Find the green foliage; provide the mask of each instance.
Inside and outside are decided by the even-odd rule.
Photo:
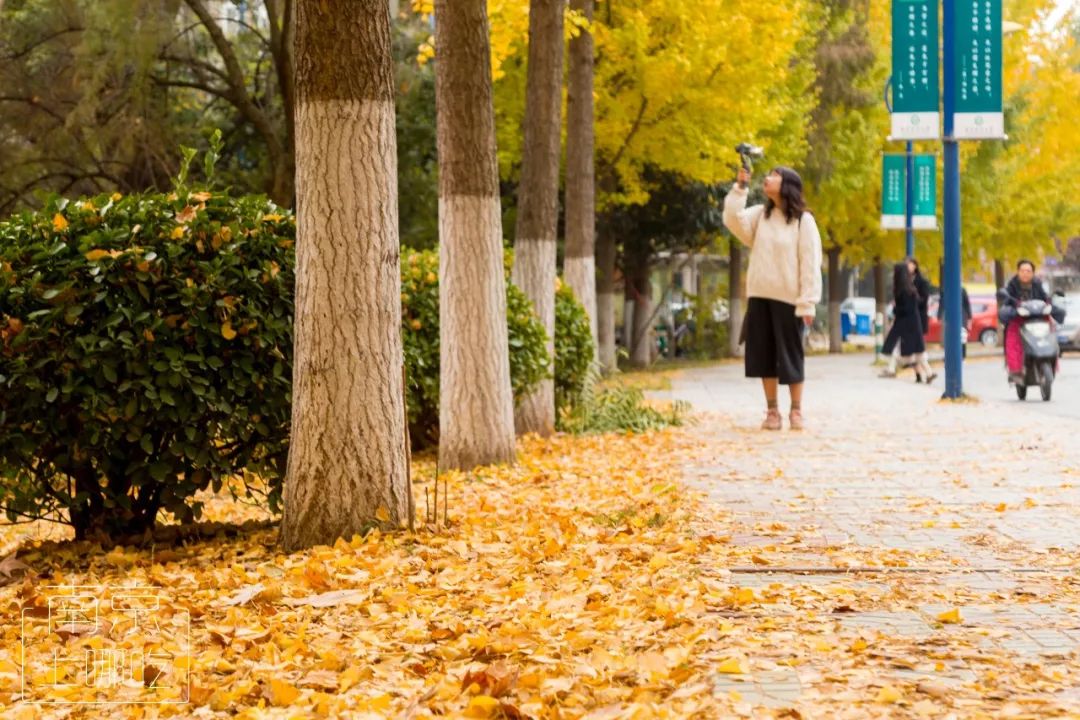
[[[439,383],[438,256],[436,251],[411,252],[402,263],[403,339],[408,377],[408,396],[410,431],[415,445],[422,446],[438,441]],[[504,265],[507,276],[507,314],[511,380],[514,397],[519,398],[531,391],[550,371],[551,361],[546,349],[547,337],[530,302],[521,290],[508,281],[513,255],[507,251]],[[562,408],[580,393],[592,354],[588,323],[583,309],[567,287],[556,293],[556,326],[554,376],[558,404]]]
[[[81,538],[98,531],[116,536],[150,529],[161,509],[186,523],[200,517],[201,507],[191,497],[204,488],[222,489],[231,477],[261,476],[259,488],[245,483],[246,494],[265,493],[272,510],[279,504],[290,419],[295,228],[293,218],[262,198],[181,192],[169,195],[101,196],[77,204],[55,199],[39,214],[28,213],[0,225],[0,478],[0,507],[10,518],[66,517]],[[402,264],[402,316],[410,429],[418,446],[437,440],[439,370],[438,255],[430,251],[411,253]],[[511,380],[515,398],[530,392],[550,370],[546,336],[523,292],[507,283]],[[593,350],[583,310],[567,288],[557,293],[556,384],[563,404],[578,398]]]
[[[884,140],[888,133],[888,115],[880,94],[889,72],[891,57],[873,33],[881,33],[888,24],[880,14],[888,11],[887,5],[861,0],[816,0],[817,23],[820,27],[817,44],[813,51],[817,103],[812,114],[804,176],[808,202],[821,223],[824,249],[838,247],[849,264],[863,262],[878,255],[891,256],[902,250],[902,235],[890,235],[879,228],[881,160]]]
[[[576,434],[615,432],[645,432],[684,424],[689,412],[689,406],[682,401],[674,402],[668,410],[658,409],[646,403],[643,392],[640,388],[620,385],[600,386],[598,375],[590,370],[580,401],[575,405],[561,409],[558,418],[559,430]]]
[[[438,180],[434,67],[429,63],[420,65],[417,60],[418,50],[428,39],[431,27],[414,19],[399,19],[394,26],[397,92],[396,97],[396,126],[398,169],[399,226],[402,245],[415,249],[433,249],[438,243]]]
[[[570,286],[560,282],[556,291],[555,318],[555,357],[554,368],[556,405],[557,409],[575,405],[581,398],[595,354],[595,346],[592,339],[589,319],[583,306],[578,302]]]
[[[293,297],[293,220],[263,198],[184,192],[170,195],[102,196],[76,203],[52,199],[40,213],[20,216],[0,224],[0,477],[0,505],[10,519],[65,513],[80,537],[100,531],[113,535],[142,532],[152,526],[160,509],[185,522],[199,517],[200,507],[190,497],[209,486],[219,491],[229,478],[250,470],[271,483],[270,504],[275,507],[285,457],[290,411]]]

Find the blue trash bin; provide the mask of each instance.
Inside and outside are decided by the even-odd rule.
[[[849,313],[845,311],[841,311],[841,330],[842,340],[846,340],[851,333],[852,329],[851,320]]]
[[[856,317],[856,321],[855,334],[867,336],[872,335],[872,319],[869,315],[859,314]]]

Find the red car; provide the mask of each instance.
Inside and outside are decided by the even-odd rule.
[[[973,295],[969,297],[972,309],[972,322],[968,334],[968,342],[978,342],[987,347],[996,347],[998,336],[997,301],[993,295]],[[928,305],[929,317],[929,326],[925,336],[926,343],[941,343],[943,339],[941,322],[937,318],[939,295],[931,295]]]

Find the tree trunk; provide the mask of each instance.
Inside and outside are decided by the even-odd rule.
[[[285,487],[282,543],[289,551],[359,534],[382,516],[395,529],[409,520],[410,488],[406,465],[403,388],[393,66],[387,5],[355,2],[344,8],[313,0],[301,0],[297,7],[298,238],[297,246],[295,347],[291,441]]]
[[[556,255],[559,185],[564,0],[530,0],[528,65],[521,181],[518,190],[518,208],[515,242],[514,281],[532,302],[548,337],[548,354],[554,360]],[[518,401],[515,417],[516,431],[547,436],[554,432],[555,412],[554,380],[546,377],[533,392]]]
[[[742,298],[742,246],[737,238],[732,237],[730,241],[729,264],[729,318],[728,322],[730,355],[737,358],[741,353],[739,338],[744,317]]]
[[[282,97],[283,111],[285,119],[285,171],[288,182],[288,186],[280,191],[290,199],[286,207],[292,207],[295,196],[296,155],[295,100],[295,69],[294,46],[295,24],[295,0],[284,0],[280,25],[271,22],[271,43]],[[278,38],[273,37],[275,28],[278,30]]]
[[[594,100],[594,47],[592,33],[582,28],[579,35],[569,41],[569,58],[567,108],[565,231],[565,276],[567,283],[583,306],[590,319],[591,333],[599,355],[598,300],[597,296],[599,280],[596,271],[595,227]],[[571,0],[570,7],[580,12],[591,21],[593,17],[593,0]],[[613,361],[614,349],[612,344],[611,355]]]
[[[515,459],[514,411],[510,377],[501,217],[496,154],[489,33],[485,0],[435,0],[437,135],[439,166],[440,304],[440,466],[447,469],[470,469],[479,465],[510,462]]]
[[[1006,277],[1005,265],[1003,260],[999,259],[995,259],[994,264],[995,288],[999,290],[1005,287],[1007,282]],[[1000,326],[997,335],[996,347],[1004,347],[1004,328]]]
[[[888,302],[887,298],[886,277],[886,266],[880,257],[875,257],[874,262],[874,284],[876,312],[885,316]]]
[[[289,147],[293,138],[283,139],[271,117],[249,92],[241,59],[221,23],[205,0],[185,0],[186,4],[198,18],[223,61],[224,71],[222,78],[229,85],[228,100],[262,137],[266,145],[267,159],[270,170],[267,191],[272,201],[284,207],[291,207],[295,190],[295,151]],[[296,91],[287,84],[282,89],[283,94]],[[299,20],[299,6],[296,10]]]
[[[597,236],[596,254],[597,272],[596,276],[597,298],[597,348],[599,365],[604,373],[613,373],[617,368],[615,340],[615,307],[614,280],[616,268],[616,242],[610,231],[602,231]],[[628,338],[630,332],[623,332]]]
[[[829,352],[833,354],[839,354],[843,352],[843,343],[841,321],[840,305],[843,298],[843,280],[840,270],[840,248],[832,245],[827,252],[828,257],[829,303],[828,307],[830,332],[829,345]]]
[[[651,325],[652,316],[651,287],[648,256],[636,257],[632,254],[625,254],[626,291],[629,298],[633,301],[632,330],[629,334],[630,339],[630,363],[635,367],[645,367],[652,363],[653,357],[653,333]]]

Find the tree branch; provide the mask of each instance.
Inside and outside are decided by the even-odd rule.
[[[185,0],[187,4],[202,23],[211,40],[225,64],[228,81],[238,96],[237,101],[250,103],[250,98],[241,98],[241,93],[246,96],[245,90],[246,86],[242,67],[236,55],[232,46],[214,17],[210,13],[202,0]],[[258,108],[251,108],[258,113]]]
[[[225,100],[238,109],[240,109],[233,94],[231,88],[220,88],[201,82],[196,81],[176,80],[156,76],[152,79],[158,84],[167,87],[176,87],[199,90],[208,94]]]
[[[5,96],[0,96],[0,102],[9,102],[26,104],[52,117],[62,125],[67,121],[63,116],[40,103],[41,102],[33,97]]]
[[[0,58],[0,61],[12,61],[20,59],[39,47],[55,39],[67,34],[79,32],[83,32],[85,29],[81,27],[68,27],[49,34],[33,42],[21,49],[9,55]]]
[[[209,12],[203,0],[184,0],[203,24],[213,43],[224,61],[229,84],[232,90],[232,95],[229,99],[262,136],[266,145],[270,163],[275,180],[275,190],[278,177],[282,171],[282,165],[286,163],[286,151],[268,116],[252,99],[247,90],[242,67],[231,45],[216,20]],[[273,198],[280,202],[282,198]]]
[[[643,96],[638,113],[630,130],[619,149],[610,163],[611,168],[615,168],[635,135],[641,127],[642,121],[648,105],[648,99]]]
[[[162,54],[161,59],[167,62],[173,62],[194,69],[200,69],[216,76],[222,80],[228,82],[228,78],[225,72],[211,63],[194,58],[178,55]]]

